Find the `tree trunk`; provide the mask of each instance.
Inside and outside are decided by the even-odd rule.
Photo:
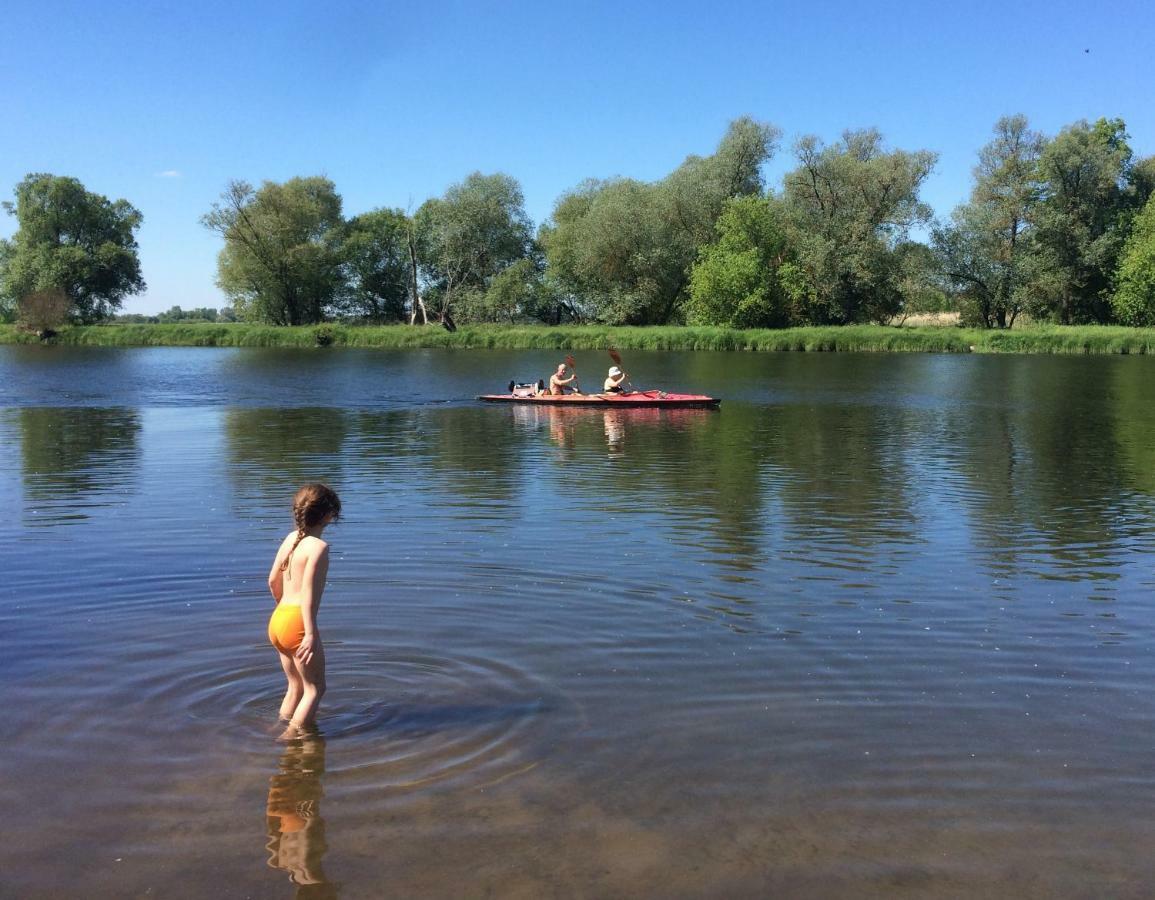
[[[410,325],[414,325],[419,309],[421,314],[423,326],[428,324],[428,317],[425,305],[419,293],[417,275],[417,260],[415,244],[411,228],[408,232],[408,243],[410,258],[410,289],[413,300],[410,319]]]

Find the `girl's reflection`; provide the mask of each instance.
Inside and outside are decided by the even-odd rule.
[[[297,897],[337,897],[336,885],[327,881],[322,868],[322,860],[327,847],[325,839],[325,825],[319,809],[322,794],[321,777],[324,771],[325,739],[318,734],[305,734],[288,743],[279,761],[279,771],[271,777],[267,803],[268,865],[288,872],[292,882],[298,886]]]

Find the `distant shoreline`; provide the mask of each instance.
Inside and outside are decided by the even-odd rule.
[[[1155,354],[1155,330],[1112,326],[1074,326],[1034,325],[1007,330],[984,330],[945,325],[892,326],[866,325],[740,330],[715,327],[499,326],[465,326],[451,333],[438,326],[360,326],[333,324],[285,327],[239,324],[135,324],[64,327],[50,342],[56,345],[141,347],[170,346],[242,347],[419,349],[428,348],[467,349],[648,350],[858,352],[1009,353],[1056,354]],[[39,344],[38,337],[9,325],[0,325],[0,344]]]

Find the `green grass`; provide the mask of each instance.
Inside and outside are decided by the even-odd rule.
[[[1120,354],[1155,354],[1155,330],[1107,326],[1030,326],[1007,331],[965,329],[949,326],[892,327],[886,326],[815,327],[777,330],[737,330],[711,327],[491,326],[465,326],[452,334],[439,327],[319,325],[315,326],[283,327],[242,324],[138,324],[66,327],[52,341],[57,344],[95,346],[187,346],[323,348],[327,347],[593,350],[614,347],[624,350],[679,350],[857,352],[937,352]],[[0,343],[37,343],[37,338],[10,325],[0,325]]]

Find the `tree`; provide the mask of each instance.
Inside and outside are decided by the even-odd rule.
[[[869,320],[887,323],[902,307],[901,264],[893,249],[907,239],[911,227],[928,222],[932,211],[917,198],[922,184],[932,170],[938,155],[930,151],[885,151],[880,133],[873,129],[845,132],[839,142],[828,147],[813,135],[801,138],[795,146],[800,167],[785,177],[784,198],[790,221],[791,241],[799,261],[785,281],[795,304],[806,320],[816,324],[842,324]]]
[[[505,174],[484,175],[475,171],[461,183],[450,186],[444,197],[427,200],[414,215],[416,253],[426,285],[426,300],[433,300],[443,319],[463,294],[484,294],[492,279],[509,266],[529,255],[533,247],[533,227],[524,209],[524,198],[518,181]]]
[[[317,323],[330,314],[342,283],[340,245],[342,233],[341,199],[330,180],[323,177],[297,177],[280,184],[266,180],[258,191],[244,181],[232,181],[210,212],[201,219],[206,228],[219,234],[226,243],[218,258],[218,283],[241,317],[247,320],[282,325]]]
[[[1116,277],[1116,289],[1111,302],[1115,317],[1124,324],[1141,327],[1155,327],[1155,195],[1151,195],[1141,213],[1135,219],[1121,255]]]
[[[760,327],[783,327],[792,323],[790,298],[779,277],[779,268],[789,260],[788,241],[779,200],[755,196],[745,196],[732,199],[717,222],[718,241],[702,248],[692,271],[687,317],[690,324],[717,325],[739,328]]]
[[[54,288],[24,294],[17,303],[17,321],[26,329],[37,332],[43,337],[52,335],[59,327],[68,321],[72,305],[71,299],[62,289]]]
[[[1025,115],[1003,117],[995,124],[993,140],[982,148],[974,173],[975,183],[969,202],[954,211],[951,225],[936,227],[932,236],[948,280],[967,300],[964,318],[984,327],[1009,327],[1022,310],[1028,269],[1025,263],[1029,249],[1029,233],[1042,192],[1038,166],[1046,141],[1041,133],[1030,130]]]
[[[204,322],[215,322],[219,321],[217,309],[204,307],[184,310],[178,304],[165,312],[159,313],[154,319],[159,323]]]
[[[610,324],[664,324],[678,318],[689,293],[690,273],[701,247],[716,240],[715,225],[731,197],[759,195],[764,187],[762,168],[774,151],[781,132],[773,126],[744,118],[732,122],[714,154],[707,157],[690,156],[669,176],[652,184],[631,179],[588,180],[560,198],[555,207],[551,224],[540,234],[551,269],[563,292],[581,299],[595,317]]]
[[[1029,298],[1031,313],[1040,318],[1051,318],[1065,324],[1107,321],[1110,315],[1110,288],[1129,223],[1133,192],[1128,191],[1132,154],[1122,119],[1099,119],[1093,126],[1084,121],[1068,126],[1044,149],[1038,164],[1043,197],[1037,208],[1031,263]]]
[[[0,238],[0,322],[11,322],[16,316],[16,305],[6,286],[6,278],[8,266],[14,249],[10,241]]]
[[[907,241],[897,245],[894,250],[898,274],[898,287],[902,300],[901,309],[896,314],[897,324],[901,325],[912,315],[943,313],[952,310],[951,298],[943,288],[940,261],[931,247],[917,241]]]
[[[17,219],[18,227],[9,245],[0,255],[7,257],[1,286],[10,303],[32,292],[61,290],[69,297],[72,317],[85,324],[109,318],[121,305],[125,297],[144,290],[135,234],[142,221],[141,214],[124,199],[114,201],[87,191],[78,179],[47,174],[28,174],[15,188],[16,201],[3,203],[4,208]]]
[[[603,182],[587,181],[555,204],[552,227],[543,230],[542,236],[550,268],[562,285],[589,306],[594,317],[610,324],[656,324],[668,321],[688,281],[688,268],[693,259],[688,246],[681,246],[658,188],[632,179],[615,179]]]
[[[373,323],[394,322],[404,320],[408,296],[410,263],[408,239],[410,222],[402,210],[378,209],[352,218],[346,223],[339,252],[345,282],[342,307],[345,314]]]

